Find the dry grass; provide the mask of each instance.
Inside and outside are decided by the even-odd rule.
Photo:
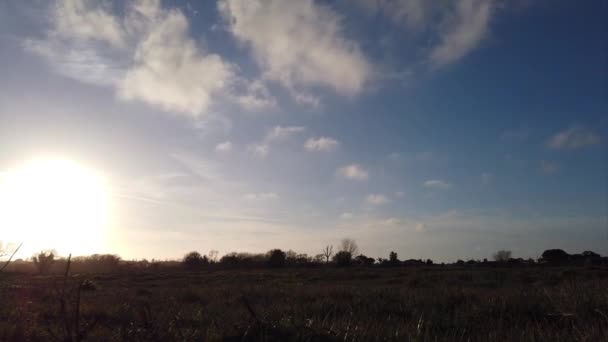
[[[420,268],[297,269],[236,271],[212,271],[196,273],[158,273],[93,275],[84,277],[72,276],[67,281],[63,300],[55,288],[62,288],[63,277],[5,274],[0,280],[0,340],[65,340],[65,329],[72,329],[71,341],[79,340],[77,331],[86,331],[86,340],[95,341],[179,341],[190,340],[345,341],[595,341],[608,340],[608,270],[576,268],[476,269],[430,267]]]

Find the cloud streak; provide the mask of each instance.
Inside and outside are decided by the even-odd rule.
[[[601,140],[599,135],[592,131],[582,126],[571,126],[571,127],[554,135],[548,140],[547,145],[549,147],[556,150],[573,150],[582,148],[588,146],[599,144]]]
[[[344,179],[359,181],[363,181],[369,179],[369,174],[367,170],[363,169],[360,165],[356,164],[350,164],[340,168],[336,171],[336,175]]]
[[[335,139],[328,137],[321,137],[317,138],[310,138],[305,142],[304,147],[307,150],[313,152],[330,152],[335,150],[339,147],[339,142]]]
[[[452,186],[451,184],[445,181],[436,179],[430,179],[432,180],[428,180],[423,183],[424,186],[431,189],[444,190],[450,189]]]

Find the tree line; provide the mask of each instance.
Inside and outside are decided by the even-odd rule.
[[[327,245],[321,249],[320,253],[313,256],[295,252],[290,250],[272,249],[265,253],[254,253],[232,252],[218,258],[218,251],[212,250],[206,256],[196,251],[189,252],[180,260],[168,260],[162,261],[154,260],[126,261],[116,255],[106,254],[96,254],[89,256],[71,258],[71,267],[74,272],[112,272],[120,270],[136,270],[175,269],[198,270],[209,268],[248,268],[265,267],[272,268],[295,267],[318,267],[322,266],[345,267],[363,266],[386,267],[409,266],[428,266],[437,265],[430,259],[412,259],[400,260],[398,254],[392,250],[386,258],[372,258],[361,253],[355,240],[347,238],[342,240],[336,249],[333,245]],[[541,257],[537,260],[531,259],[513,258],[510,250],[500,250],[492,255],[492,260],[459,260],[446,265],[487,267],[498,266],[561,265],[589,265],[608,264],[608,259],[592,251],[585,251],[579,254],[570,254],[560,249],[551,249],[543,252]],[[66,259],[58,257],[57,253],[53,251],[43,251],[35,254],[30,260],[14,260],[12,271],[26,271],[44,274],[60,271],[66,263]],[[10,254],[5,251],[0,250],[0,256]]]

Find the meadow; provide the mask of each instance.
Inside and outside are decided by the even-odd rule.
[[[329,266],[271,269],[221,269],[125,272],[39,275],[7,272],[0,274],[0,340],[9,341],[315,341],[608,341],[608,270],[601,267],[552,267],[548,266],[492,267],[433,265],[413,267],[374,267],[358,266],[339,268]]]

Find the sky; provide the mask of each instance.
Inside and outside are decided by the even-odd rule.
[[[347,237],[355,239],[364,255],[384,258],[395,250],[401,259],[420,258],[442,261],[490,258],[497,249],[512,249],[514,257],[539,257],[544,249],[561,248],[571,253],[587,250],[608,254],[608,167],[607,6],[604,1],[376,0],[334,0],[104,1],[62,0],[58,1],[0,1],[0,172],[25,159],[42,155],[68,158],[100,172],[110,185],[112,212],[107,227],[112,240],[98,252],[116,253],[125,258],[177,258],[191,250],[229,252],[264,252],[272,248],[290,249],[313,255]]]

